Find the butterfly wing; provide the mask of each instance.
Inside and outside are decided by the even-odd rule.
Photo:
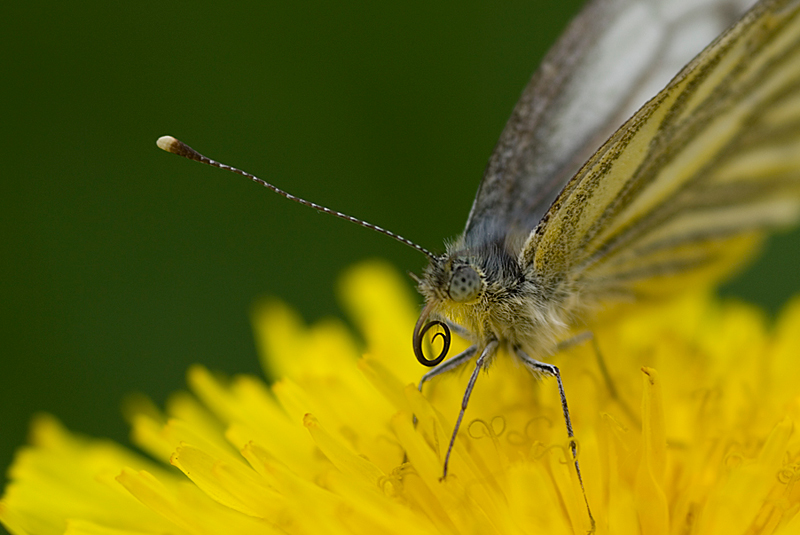
[[[671,292],[692,282],[712,279],[737,266],[768,228],[795,223],[800,215],[800,0],[763,0],[693,60],[658,94],[621,127],[571,179],[526,243],[519,259],[528,273],[553,292],[575,291],[590,301],[620,294],[637,296]]]
[[[663,88],[676,73],[719,34],[737,20],[750,0],[594,0],[586,6],[547,55],[524,91],[512,114],[490,159],[467,222],[463,238],[467,248],[510,236],[518,239],[517,251],[567,182],[614,131],[650,98]]]

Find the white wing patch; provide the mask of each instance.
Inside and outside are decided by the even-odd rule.
[[[795,223],[800,215],[800,6],[798,1],[764,0],[690,64],[666,88],[635,115],[595,154],[564,190],[525,246],[520,261],[530,275],[548,289],[574,286],[589,297],[606,293],[640,293],[642,286],[667,276],[677,281],[683,274],[694,280],[717,278],[740,263],[765,229]]]
[[[743,14],[743,0],[595,0],[586,7],[547,56],[521,97],[491,158],[468,219],[464,235],[464,246],[470,247],[491,239],[506,237],[506,243],[523,244],[529,233],[539,222],[558,194],[586,160],[635,112],[669,83],[672,77],[719,34]]]

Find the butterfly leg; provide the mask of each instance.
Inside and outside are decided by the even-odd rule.
[[[425,383],[437,376],[450,371],[454,370],[463,364],[468,360],[473,357],[477,350],[477,346],[473,345],[461,353],[441,363],[437,366],[433,368],[421,377],[418,388],[421,393]]]
[[[556,352],[560,352],[581,344],[589,340],[594,341],[594,334],[590,331],[584,331],[572,337],[562,341],[558,343],[556,348]]]
[[[591,331],[586,331],[559,343],[557,347],[557,351],[562,351],[579,344],[589,341],[595,354],[599,369],[611,398],[619,404],[623,411],[630,420],[640,426],[640,419],[628,403],[620,396],[613,379],[610,374],[603,355],[596,337]]]
[[[425,383],[433,378],[446,372],[454,370],[472,358],[477,350],[477,346],[472,346],[461,353],[441,363],[425,374],[424,374],[419,383],[418,389],[421,393]],[[413,425],[416,426],[418,419],[414,414],[412,421]]]
[[[477,350],[477,346],[472,346],[459,354],[441,363],[429,371],[421,378],[417,389],[422,392],[424,384],[433,378],[444,373],[454,370],[466,362],[473,357]],[[413,415],[412,422],[415,428],[418,422],[416,415]]]
[[[556,378],[561,401],[563,415],[565,422],[574,464],[583,495],[591,525],[591,533],[594,533],[596,524],[590,509],[577,457],[577,448],[565,393],[559,369],[555,366],[550,364],[538,361],[530,357],[519,348],[515,348],[515,352],[527,367],[535,374],[543,374],[552,376]]]
[[[497,350],[498,344],[498,340],[491,340],[483,349],[477,361],[474,369],[470,377],[462,402],[460,411],[455,424],[444,460],[442,480],[447,476],[449,461],[456,437],[464,415],[479,372],[487,360],[491,360]]]

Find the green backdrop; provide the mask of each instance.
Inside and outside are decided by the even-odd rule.
[[[185,369],[195,361],[228,373],[260,373],[248,321],[249,308],[258,297],[273,295],[292,303],[309,320],[337,312],[334,284],[342,269],[365,258],[384,257],[403,271],[420,271],[425,258],[389,239],[285,201],[246,180],[167,155],[154,147],[157,136],[171,133],[213,157],[257,173],[292,192],[389,228],[435,250],[461,230],[485,163],[518,96],[541,56],[577,9],[578,1],[487,2],[346,2],[8,2],[2,7],[3,93],[1,235],[0,467],[9,466],[14,448],[24,442],[29,418],[36,411],[52,412],[74,430],[127,442],[127,430],[119,411],[125,394],[139,390],[161,403],[169,392],[183,387]],[[728,290],[775,310],[800,284],[796,271],[800,235],[779,236],[752,271]]]

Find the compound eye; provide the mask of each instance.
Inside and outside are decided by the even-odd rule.
[[[453,272],[450,282],[448,292],[453,301],[462,302],[473,300],[479,295],[482,283],[480,275],[472,267],[464,265],[456,268]]]

